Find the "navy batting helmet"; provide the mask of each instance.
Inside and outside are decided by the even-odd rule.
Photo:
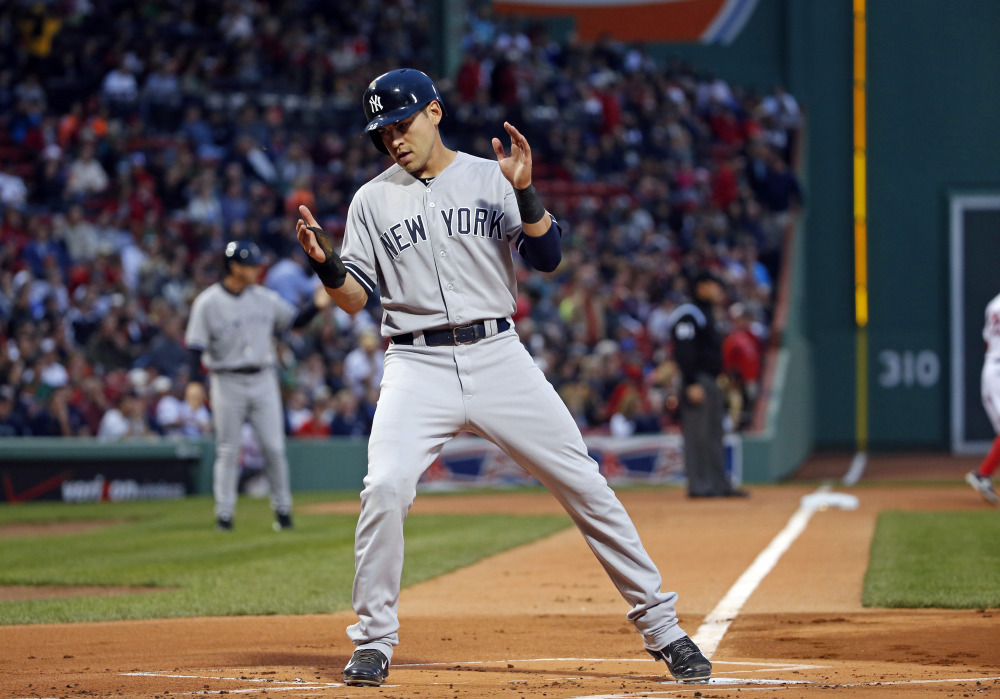
[[[226,244],[224,252],[224,263],[227,275],[231,270],[231,264],[236,263],[249,266],[257,266],[261,264],[262,256],[260,249],[255,243],[248,241],[232,241]]]
[[[415,69],[401,69],[388,72],[376,78],[370,83],[363,96],[363,108],[367,124],[363,132],[369,134],[374,145],[382,152],[388,154],[377,129],[406,119],[433,101],[439,102],[444,113],[444,104],[437,86],[425,73]]]

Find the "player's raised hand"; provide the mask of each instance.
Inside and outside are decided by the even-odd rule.
[[[302,217],[297,221],[296,228],[297,238],[307,255],[318,262],[325,262],[327,258],[327,247],[332,253],[332,242],[326,234],[322,232],[316,220],[308,208],[304,205],[299,205],[299,212]],[[329,245],[323,245],[323,238],[329,241]],[[309,228],[320,230],[319,234]]]
[[[508,122],[504,122],[504,127],[511,139],[511,154],[506,156],[503,144],[499,138],[493,138],[492,143],[499,165],[504,176],[516,189],[524,189],[530,186],[532,181],[531,177],[532,163],[531,150],[527,140],[515,127]]]
[[[345,282],[347,274],[343,262],[333,247],[333,242],[330,236],[320,228],[314,217],[305,205],[300,205],[299,210],[302,217],[297,222],[296,226],[297,238],[309,257],[309,263],[325,287],[332,289],[336,289],[342,286]]]

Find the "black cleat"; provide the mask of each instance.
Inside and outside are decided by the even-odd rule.
[[[350,661],[344,669],[344,683],[350,686],[380,686],[388,676],[389,662],[385,655],[378,650],[369,648],[355,651]]]
[[[229,531],[233,529],[233,523],[231,518],[225,517],[218,517],[216,520],[216,530],[223,531]]]
[[[276,513],[276,518],[273,524],[273,528],[275,532],[294,528],[293,527],[293,523],[290,514],[282,513]]]
[[[750,496],[749,492],[745,490],[736,488],[730,488],[723,491],[717,492],[689,492],[688,497],[693,499],[698,498],[746,498]]]
[[[680,682],[701,683],[707,683],[711,676],[712,666],[710,662],[688,636],[684,636],[661,649],[654,651],[646,649],[655,659],[664,661],[674,679]]]

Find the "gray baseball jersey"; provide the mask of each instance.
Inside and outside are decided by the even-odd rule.
[[[290,327],[298,311],[274,291],[258,285],[250,285],[239,294],[233,294],[218,282],[201,292],[193,302],[186,332],[186,343],[189,348],[203,350],[203,362],[212,371],[209,388],[216,442],[216,456],[213,473],[213,484],[216,517],[232,520],[235,509],[238,489],[241,434],[244,423],[249,423],[256,433],[265,461],[265,473],[270,486],[272,508],[278,513],[289,514],[292,504],[285,444],[283,404],[277,379],[274,334]]]
[[[562,400],[520,342],[509,321],[516,308],[516,279],[511,247],[519,245],[523,232],[513,189],[496,162],[458,153],[452,162],[427,184],[394,165],[360,189],[351,205],[341,254],[348,272],[370,293],[379,288],[383,310],[383,335],[412,335],[391,343],[386,352],[383,380],[369,443],[369,462],[356,537],[356,569],[353,604],[360,621],[348,628],[348,636],[359,649],[376,648],[390,658],[398,639],[398,602],[404,550],[403,523],[422,473],[430,466],[448,440],[461,431],[474,432],[494,442],[551,491],[565,507],[632,610],[628,614],[649,649],[657,650],[684,636],[674,612],[675,593],[662,591],[660,574],[642,546],[633,523],[587,451],[581,433]],[[485,336],[469,344],[427,345],[422,331],[484,321]]]
[[[521,234],[521,222],[512,187],[495,162],[459,152],[452,163],[427,186],[396,165],[360,188],[351,204],[341,256],[349,272],[372,295],[378,281],[383,312],[382,334],[388,336],[431,328],[459,325],[480,319],[509,317],[516,309],[516,282],[514,265],[508,246],[518,244]]]
[[[235,369],[250,366],[264,367],[273,365],[276,361],[273,334],[288,328],[297,315],[297,310],[274,291],[259,285],[248,286],[238,295],[231,293],[220,283],[215,283],[199,294],[192,305],[186,333],[186,346],[204,350],[204,364],[211,370]]]

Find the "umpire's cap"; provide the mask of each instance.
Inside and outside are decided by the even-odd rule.
[[[696,287],[699,283],[707,281],[714,282],[719,285],[725,287],[725,284],[721,276],[712,270],[705,268],[699,268],[692,271],[690,278],[691,287]]]
[[[262,255],[260,249],[255,243],[248,241],[232,241],[226,244],[224,252],[224,263],[227,275],[231,270],[231,264],[236,263],[248,266],[260,266],[262,259]]]
[[[425,73],[415,69],[407,68],[388,72],[375,78],[368,86],[363,97],[363,109],[367,124],[362,134],[369,134],[373,143],[382,153],[389,154],[376,129],[406,119],[433,101],[439,102],[444,113],[444,104],[437,86]]]
[[[699,285],[703,282],[714,282],[723,289],[727,288],[725,282],[718,273],[710,269],[703,267],[691,267],[684,270],[683,274],[686,279],[688,288],[690,294],[694,295]]]

